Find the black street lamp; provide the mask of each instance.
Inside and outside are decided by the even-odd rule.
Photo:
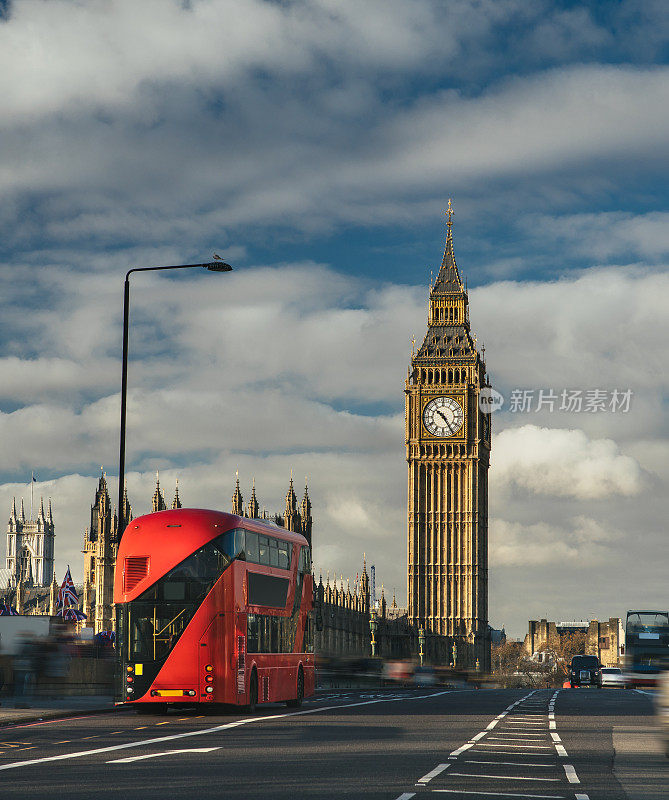
[[[126,272],[124,290],[122,365],[121,410],[120,435],[118,502],[118,541],[120,542],[125,526],[125,521],[123,517],[124,505],[125,438],[126,430],[128,343],[129,313],[129,277],[132,272],[201,268],[216,272],[227,272],[232,271],[233,267],[222,260],[218,260],[208,263],[138,268],[134,268]]]

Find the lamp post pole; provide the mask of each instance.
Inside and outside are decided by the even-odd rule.
[[[134,272],[200,268],[215,272],[227,272],[232,271],[233,267],[222,260],[205,263],[138,268],[134,268],[126,272],[124,289],[123,325],[122,364],[121,405],[118,496],[118,540],[120,543],[125,527],[124,508],[125,453],[127,394],[128,349],[130,288],[129,277]]]

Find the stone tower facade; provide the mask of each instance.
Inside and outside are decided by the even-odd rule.
[[[101,474],[91,510],[90,525],[85,534],[84,543],[84,568],[83,611],[87,616],[87,625],[94,628],[95,633],[115,629],[113,597],[114,570],[116,561],[118,516],[112,509],[105,476]],[[131,510],[125,495],[126,513],[125,519],[131,520]]]
[[[40,502],[40,508],[36,518],[27,520],[25,514],[23,500],[21,502],[21,510],[18,514],[14,498],[8,525],[7,533],[6,568],[9,572],[9,582],[12,589],[21,584],[24,588],[35,587],[49,587],[54,577],[54,555],[55,531],[50,500],[48,506],[48,510],[45,514],[43,498]]]
[[[490,449],[490,416],[479,411],[479,392],[488,385],[484,362],[470,329],[467,291],[460,277],[453,253],[451,206],[449,201],[446,247],[440,269],[429,296],[428,330],[420,349],[413,353],[405,387],[406,456],[408,464],[408,622],[430,634],[448,637],[446,645],[448,660],[462,666],[490,668],[490,641],[488,625],[488,473]]]

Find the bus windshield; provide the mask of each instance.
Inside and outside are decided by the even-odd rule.
[[[218,579],[235,558],[243,556],[244,542],[244,531],[234,530],[225,533],[200,548],[171,570],[135,600],[119,607],[118,629],[119,633],[118,641],[128,661],[161,661],[169,654],[197,609]]]
[[[639,635],[645,633],[658,634],[666,632],[669,626],[669,614],[666,612],[642,612],[629,612],[627,618],[627,632]]]

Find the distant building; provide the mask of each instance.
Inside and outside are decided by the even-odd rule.
[[[23,499],[18,513],[16,507],[16,501],[14,497],[8,524],[6,544],[6,567],[0,570],[0,599],[4,600],[21,614],[55,614],[55,603],[58,591],[54,569],[55,530],[51,500],[45,513],[43,499],[40,497],[40,507],[36,518],[26,519]]]
[[[2,588],[16,588],[20,583],[25,587],[48,587],[53,580],[54,572],[54,544],[55,536],[51,502],[49,499],[48,510],[45,514],[43,498],[40,499],[40,508],[36,518],[26,519],[22,498],[20,514],[16,509],[16,501],[14,497],[7,532],[6,570]]]
[[[537,660],[544,660],[542,654],[560,650],[564,642],[564,638],[579,632],[585,635],[584,653],[597,656],[604,666],[619,666],[624,652],[624,629],[620,618],[610,618],[606,621],[590,620],[550,622],[545,619],[539,620],[530,620],[528,633],[525,637],[523,648],[528,657],[537,657]]]

